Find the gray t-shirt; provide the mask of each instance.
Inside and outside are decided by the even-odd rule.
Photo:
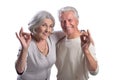
[[[58,70],[57,76],[57,80],[88,80],[88,71],[89,73],[87,66],[85,57],[81,47],[81,42],[80,37],[79,37],[72,39],[67,39],[66,37],[62,39],[60,39],[62,40],[58,42],[57,47],[57,51],[56,66]],[[96,58],[95,47],[91,44],[90,43],[89,50],[91,54],[94,58],[96,60],[97,60]],[[90,71],[91,74],[97,74],[98,72],[98,66],[95,72]]]
[[[56,45],[55,45],[59,38],[62,38],[60,37],[64,36],[62,32],[57,32],[53,34],[47,39],[47,42],[49,47],[49,51],[47,56],[44,56],[38,49],[36,45],[34,40],[31,41],[28,51],[27,60],[27,62],[25,70],[22,75],[19,75],[17,80],[49,80],[50,78],[50,73],[52,65],[55,63],[56,59]]]

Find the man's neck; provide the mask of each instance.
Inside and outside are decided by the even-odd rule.
[[[73,39],[79,37],[80,37],[80,32],[79,31],[72,34],[68,35],[67,36],[68,39]]]

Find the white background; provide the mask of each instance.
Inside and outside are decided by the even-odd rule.
[[[78,11],[80,16],[80,20],[79,29],[89,29],[95,42],[97,57],[99,64],[99,71],[98,75],[94,76],[90,76],[90,80],[120,80],[119,74],[120,70],[120,56],[119,58],[120,50],[120,46],[119,48],[120,42],[120,35],[119,37],[120,31],[119,29],[120,25],[120,4],[119,0],[0,0],[0,76],[1,80],[16,80],[17,75],[14,67],[16,58],[17,58],[17,51],[20,44],[15,35],[15,32],[19,32],[19,30],[23,25],[23,27],[26,32],[28,27],[27,25],[29,21],[33,16],[35,13],[41,10],[46,10],[52,13],[54,16],[56,20],[55,30],[61,30],[58,20],[58,15],[57,11],[62,7],[67,6],[71,6],[75,7]],[[52,71],[51,80],[56,80],[56,71],[55,65],[52,69]]]

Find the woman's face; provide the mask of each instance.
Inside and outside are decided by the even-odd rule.
[[[40,26],[36,29],[37,35],[38,38],[41,39],[47,39],[48,36],[52,33],[53,29],[53,21],[50,19],[44,19],[42,25]]]

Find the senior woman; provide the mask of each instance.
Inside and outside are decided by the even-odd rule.
[[[28,25],[29,25],[29,29],[31,33],[25,33],[21,27],[21,29],[18,35],[16,32],[16,35],[21,44],[21,49],[19,51],[18,57],[16,61],[15,66],[17,72],[19,76],[18,76],[17,80],[49,80],[50,78],[50,73],[52,65],[55,63],[56,59],[56,47],[55,45],[59,38],[61,38],[61,32],[58,32],[51,34],[52,33],[55,22],[54,18],[49,12],[45,11],[41,11],[36,14]]]

